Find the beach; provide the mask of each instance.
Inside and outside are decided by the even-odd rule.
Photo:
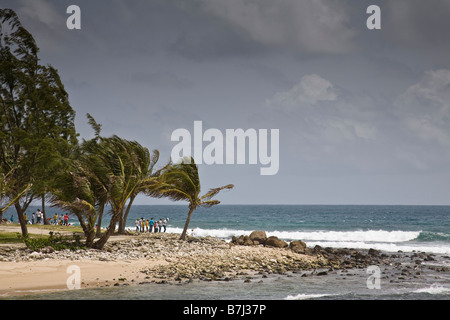
[[[0,270],[0,296],[5,297],[55,291],[69,290],[68,280],[72,274],[70,267],[78,268],[80,276],[80,288],[118,286],[147,283],[165,283],[169,281],[186,281],[233,277],[239,272],[257,270],[256,265],[265,264],[270,268],[270,264],[281,265],[296,262],[300,267],[310,269],[325,263],[324,259],[279,249],[260,246],[236,246],[212,237],[197,238],[191,237],[186,241],[178,240],[179,234],[164,233],[148,234],[136,236],[114,236],[103,250],[63,250],[59,252],[46,248],[40,251],[32,251],[21,245],[1,245],[0,250],[1,255]]]
[[[317,246],[313,248],[301,247],[296,249],[280,240],[280,246],[276,247],[249,241],[249,236],[243,237],[247,241],[238,241],[238,236],[229,242],[209,236],[205,237],[190,237],[185,241],[180,241],[176,233],[144,233],[139,235],[115,236],[107,243],[104,250],[53,251],[47,248],[33,252],[21,245],[3,245],[0,249],[1,253],[0,272],[0,298],[7,299],[80,289],[128,287],[153,284],[162,286],[172,284],[187,285],[195,281],[206,282],[262,283],[269,281],[274,275],[288,279],[294,276],[303,278],[308,277],[318,284],[328,277],[328,282],[349,278],[354,282],[366,285],[367,267],[375,265],[384,268],[383,282],[389,280],[390,284],[408,283],[410,279],[416,279],[425,274],[422,263],[435,260],[435,255],[420,253],[413,256],[400,253],[388,254],[374,250],[334,249]],[[79,271],[79,286],[74,288],[73,274],[75,269]],[[433,269],[436,274],[448,274],[448,267],[440,270]],[[359,274],[359,280],[350,276]],[[299,297],[294,295],[286,297],[290,299]]]
[[[448,299],[450,292],[450,253],[448,249],[448,207],[352,206],[223,206],[197,211],[186,241],[179,240],[186,213],[184,206],[135,206],[130,213],[129,235],[113,235],[102,250],[53,251],[48,248],[35,253],[21,244],[0,244],[0,299],[152,299],[252,299],[435,299]],[[154,216],[171,218],[166,232],[134,234],[133,219]],[[281,248],[248,241],[254,230],[265,230],[267,238],[276,237]],[[79,270],[81,291],[70,289],[67,284],[75,267]],[[49,230],[29,226],[29,231],[48,234]],[[294,250],[290,247],[294,243],[301,245]],[[9,232],[21,232],[17,226]],[[280,218],[274,221],[271,217],[275,214]],[[0,225],[0,229],[10,225]]]
[[[139,278],[139,270],[153,263],[143,259],[131,261],[93,261],[52,259],[41,260],[22,262],[0,262],[0,296],[4,297],[17,295],[34,294],[41,292],[50,292],[64,290],[68,290],[67,283],[70,273],[67,273],[68,268],[75,265],[81,269],[81,288],[88,288],[113,284],[123,278],[130,279]]]

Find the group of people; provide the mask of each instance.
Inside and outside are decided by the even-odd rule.
[[[164,221],[162,218],[159,220],[154,220],[153,218],[145,220],[142,216],[141,219],[136,219],[136,231],[139,232],[166,232],[167,225],[170,218],[166,218]]]
[[[31,220],[28,220],[28,217],[26,213],[24,214],[24,218],[27,224],[44,224],[44,213],[39,210],[41,209],[37,209],[37,211],[32,213],[31,218]],[[69,217],[67,213],[65,215],[61,214],[58,216],[57,212],[55,213],[52,218],[47,218],[51,224],[56,225],[63,225],[68,226],[69,224]],[[11,215],[11,222],[13,222],[13,218]]]

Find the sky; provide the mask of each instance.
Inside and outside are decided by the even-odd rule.
[[[230,183],[236,187],[216,196],[223,204],[359,204],[450,205],[450,195],[450,2],[446,0],[359,0],[113,0],[109,1],[63,0],[0,0],[0,7],[14,9],[22,23],[36,39],[42,64],[50,64],[58,70],[76,115],[76,128],[81,138],[90,139],[94,134],[87,121],[86,114],[90,114],[101,124],[103,136],[117,135],[140,143],[151,150],[157,149],[161,152],[160,167],[166,163],[178,142],[171,139],[172,133],[179,128],[188,130],[194,139],[194,121],[202,121],[203,130],[214,129],[225,136],[227,129],[278,129],[279,169],[274,175],[261,175],[262,161],[255,164],[198,164],[203,191]],[[365,11],[371,5],[378,5],[381,12],[381,29],[368,29],[366,23],[371,14]],[[80,29],[68,29],[66,23],[71,14],[66,12],[68,6],[74,4],[80,7]],[[137,204],[165,204],[167,200],[139,197]],[[203,148],[211,142],[203,141]]]

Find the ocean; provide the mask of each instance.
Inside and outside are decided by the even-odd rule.
[[[366,249],[373,248],[390,254],[403,252],[406,258],[394,265],[380,267],[378,287],[372,287],[369,282],[372,274],[367,270],[359,269],[342,271],[334,270],[324,277],[305,274],[271,275],[263,279],[253,279],[248,284],[242,281],[216,282],[195,281],[181,285],[167,284],[150,284],[134,286],[76,290],[30,296],[24,298],[55,299],[91,299],[176,300],[180,299],[205,300],[215,299],[252,300],[256,299],[273,300],[416,300],[446,300],[450,298],[450,206],[396,206],[374,205],[221,205],[210,208],[200,208],[194,211],[189,227],[195,236],[214,236],[228,241],[234,236],[250,234],[254,230],[265,230],[268,236],[274,235],[286,241],[303,240],[309,248],[318,245],[324,247]],[[167,232],[181,233],[188,213],[188,205],[137,205],[132,208],[127,221],[127,228],[134,231],[136,218],[169,219]],[[432,258],[420,264],[420,271],[414,263],[414,256],[424,251]],[[410,276],[403,276],[405,268],[416,271]],[[54,212],[55,208],[47,208],[48,213]]]

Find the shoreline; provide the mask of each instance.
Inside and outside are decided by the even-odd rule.
[[[179,233],[162,233],[148,234],[144,233],[136,236],[113,236],[103,250],[89,250],[42,252],[32,252],[23,245],[0,245],[0,299],[12,299],[30,294],[45,293],[69,290],[67,282],[72,273],[67,271],[69,266],[78,266],[80,273],[80,289],[147,284],[152,283],[172,283],[183,284],[194,280],[207,281],[217,281],[246,280],[249,274],[265,275],[272,274],[304,273],[304,276],[313,274],[322,276],[333,270],[346,270],[366,268],[370,265],[387,266],[398,266],[400,273],[393,281],[399,281],[418,276],[414,266],[420,266],[421,261],[433,260],[433,254],[421,253],[388,253],[371,249],[367,250],[322,248],[317,246],[313,248],[308,248],[303,252],[296,252],[289,247],[279,248],[260,245],[239,245],[213,237],[190,237],[185,241],[178,240]],[[405,262],[411,262],[413,267],[405,266]]]

